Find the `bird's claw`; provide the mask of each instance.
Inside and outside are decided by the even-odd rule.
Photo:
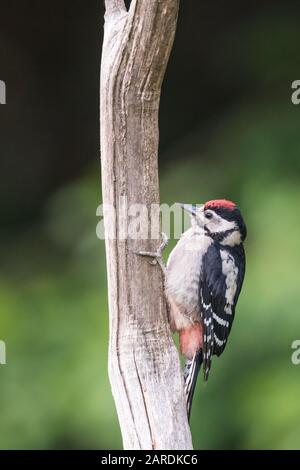
[[[156,265],[158,261],[158,258],[161,258],[161,254],[157,252],[150,252],[142,251],[138,251],[133,253],[140,256],[149,257],[153,258],[149,263],[149,264],[154,265]]]
[[[153,256],[153,258],[149,263],[149,264],[154,266],[157,265],[158,262],[157,257],[156,255],[154,258]]]
[[[169,240],[168,239],[167,235],[164,233],[162,233],[162,240],[163,240],[161,244],[156,252],[138,251],[139,252],[134,251],[133,253],[140,256],[144,256],[154,258],[148,263],[153,266],[159,264],[164,273],[166,269],[163,261],[162,254],[162,253],[164,249],[167,245]]]

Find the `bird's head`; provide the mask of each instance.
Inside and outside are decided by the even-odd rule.
[[[245,240],[247,233],[246,226],[240,211],[237,205],[231,201],[223,199],[209,201],[204,204],[191,205],[189,204],[180,204],[181,207],[191,215],[192,225],[202,228],[208,236],[224,245],[234,246],[240,244]]]

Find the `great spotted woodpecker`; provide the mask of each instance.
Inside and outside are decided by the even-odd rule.
[[[162,261],[162,251],[168,242],[164,235],[164,242],[156,253],[140,252],[141,255],[154,257],[158,261],[165,273],[165,291],[168,304],[171,329],[179,332],[181,353],[187,358],[184,374],[187,409],[189,417],[198,374],[203,362],[204,381],[208,379],[213,354],[219,356],[224,351],[233,322],[235,309],[244,279],[245,269],[245,255],[243,245],[246,235],[246,227],[240,211],[235,203],[225,200],[213,200],[201,205],[179,204],[182,208],[191,215],[191,228],[184,232],[169,257],[166,268]]]

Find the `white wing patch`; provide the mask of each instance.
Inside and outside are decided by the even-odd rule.
[[[216,335],[215,333],[214,335],[214,339],[217,345],[221,347],[222,346],[226,343],[226,337],[224,340],[220,340]]]
[[[222,326],[229,327],[229,322],[225,320],[224,320],[217,315],[217,314],[213,312],[213,316],[214,320],[216,320],[217,323]]]
[[[234,258],[229,252],[225,250],[220,251],[222,263],[222,272],[225,277],[226,283],[226,289],[225,296],[226,300],[225,311],[228,315],[232,315],[232,307],[234,304],[234,300],[237,289],[237,285],[238,269],[235,264]]]
[[[207,318],[203,318],[205,319],[203,320],[205,325],[208,326],[209,326],[212,321],[212,319],[210,316],[207,320]]]

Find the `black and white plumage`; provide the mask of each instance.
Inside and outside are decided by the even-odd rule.
[[[211,358],[213,354],[220,356],[224,349],[234,320],[235,309],[242,285],[245,271],[245,258],[243,246],[238,244],[236,247],[222,247],[217,241],[210,246],[203,259],[200,282],[200,307],[203,326],[203,360],[204,376],[207,380],[211,364]]]
[[[243,245],[246,235],[246,227],[239,209],[233,202],[224,200],[214,200],[200,206],[181,205],[191,214],[192,227],[185,232],[171,253],[167,264],[166,275],[166,294],[169,304],[171,327],[179,332],[181,351],[187,358],[184,374],[187,408],[189,415],[198,373],[203,362],[204,380],[208,379],[213,355],[220,356],[226,346],[234,318],[235,309],[242,286],[245,272],[245,257]]]
[[[213,355],[220,356],[225,349],[234,319],[235,309],[242,286],[245,272],[245,255],[243,245],[247,233],[245,224],[239,208],[233,202],[222,199],[210,201],[203,205],[194,206],[185,204],[179,205],[191,215],[191,228],[184,232],[169,257],[166,268],[162,261],[162,251],[167,242],[166,237],[157,252],[139,252],[138,254],[156,258],[165,273],[165,291],[169,308],[169,315],[171,330],[179,332],[181,353],[187,358],[184,373],[185,388],[188,417],[190,412],[198,374],[203,362],[204,381],[208,379]]]
[[[184,371],[184,375],[185,391],[188,420],[190,417],[191,407],[195,389],[198,375],[203,361],[203,353],[201,349],[195,353],[192,360],[187,359],[185,364]]]

